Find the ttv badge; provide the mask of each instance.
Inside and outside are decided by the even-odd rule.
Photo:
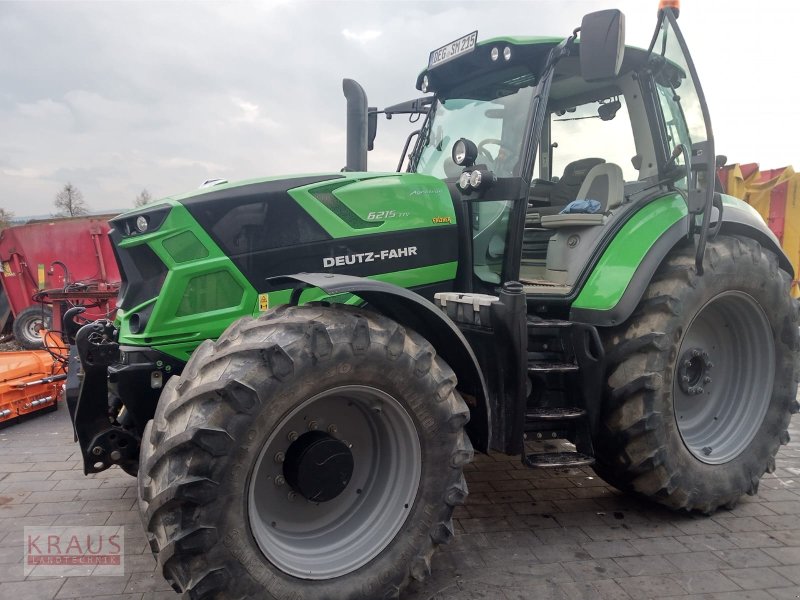
[[[260,312],[266,312],[269,308],[269,297],[267,293],[263,293],[258,295],[258,303]]]

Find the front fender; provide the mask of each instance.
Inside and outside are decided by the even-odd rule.
[[[477,360],[469,344],[458,327],[432,303],[414,292],[385,282],[344,275],[321,273],[299,273],[270,279],[271,283],[280,285],[301,283],[306,287],[318,288],[331,295],[343,293],[349,293],[360,297],[376,311],[413,330],[425,337],[457,375],[459,391],[475,399],[473,403],[468,399],[472,415],[466,428],[473,445],[479,451],[488,452],[491,435],[491,415],[486,384]],[[296,288],[291,301],[298,302],[301,288]]]

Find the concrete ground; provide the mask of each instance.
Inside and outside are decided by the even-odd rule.
[[[710,517],[676,514],[618,492],[603,483],[589,468],[554,472],[525,470],[518,460],[503,456],[477,456],[468,473],[470,499],[456,514],[457,540],[435,556],[432,576],[423,588],[406,593],[406,600],[644,599],[649,598],[767,600],[800,598],[800,418],[794,418],[791,443],[779,452],[776,472],[763,478],[758,497],[745,497],[734,510],[723,510]],[[0,430],[0,600],[37,600],[77,598],[134,600],[178,598],[156,571],[136,512],[134,480],[116,468],[85,478],[66,409]],[[118,577],[25,578],[23,574],[23,525],[113,525],[125,525],[126,575]]]

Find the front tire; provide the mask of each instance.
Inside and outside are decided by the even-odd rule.
[[[675,249],[655,275],[634,315],[621,327],[605,332],[604,343],[610,365],[597,451],[597,474],[616,487],[643,495],[672,508],[710,512],[721,506],[733,506],[744,493],[755,494],[762,474],[773,471],[779,446],[789,441],[787,429],[791,412],[796,412],[798,329],[797,311],[789,295],[790,276],[779,268],[776,256],[751,239],[721,236],[707,246],[703,277],[695,274],[693,245]]]
[[[245,318],[235,323],[215,342],[205,341],[191,358],[180,378],[171,378],[143,435],[139,481],[139,509],[151,545],[166,579],[188,598],[254,598],[355,599],[395,598],[412,579],[423,580],[429,572],[433,550],[453,537],[452,508],[466,500],[467,490],[462,468],[473,456],[464,428],[470,413],[455,389],[455,375],[421,336],[369,311],[347,307],[282,307],[257,319]]]

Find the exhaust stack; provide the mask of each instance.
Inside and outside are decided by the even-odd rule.
[[[345,171],[367,171],[367,151],[368,145],[367,136],[367,114],[368,110],[366,93],[361,85],[352,79],[343,79],[343,92],[347,102],[347,149]]]

